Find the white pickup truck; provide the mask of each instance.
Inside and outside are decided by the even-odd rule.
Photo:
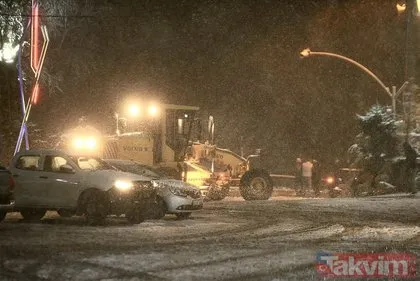
[[[14,186],[13,179],[9,170],[6,169],[6,167],[0,166],[0,204],[10,204],[10,201],[13,200],[13,196],[12,191]],[[0,209],[0,221],[5,217],[6,213],[7,212],[2,212]]]
[[[156,197],[156,191],[152,184],[151,179],[143,176],[118,171],[100,159],[92,157],[71,156],[62,151],[56,150],[29,150],[18,153],[12,160],[9,168],[14,181],[14,200],[9,204],[0,204],[0,213],[15,211],[19,211],[25,220],[39,220],[44,216],[47,210],[56,210],[62,216],[85,215],[88,224],[102,224],[107,216],[112,214],[119,215],[124,214],[131,223],[139,223],[144,221],[146,208],[154,204]]]

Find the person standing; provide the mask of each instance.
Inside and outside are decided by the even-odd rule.
[[[312,173],[313,163],[308,160],[302,164],[302,170],[303,182],[304,190],[303,192],[305,193],[310,190],[312,189]]]
[[[295,174],[294,172],[295,180],[295,185],[296,195],[300,196],[303,195],[303,187],[302,168],[302,162],[301,158],[297,158],[296,160],[295,167]]]
[[[417,168],[416,165],[417,165],[416,160],[418,155],[416,151],[408,142],[409,141],[405,141],[403,144],[404,152],[406,159],[405,163],[406,173],[406,184],[407,190],[412,194],[417,194],[416,181]]]
[[[321,177],[320,164],[317,160],[313,160],[312,175],[312,183],[314,191],[315,197],[317,197],[321,194],[320,193]]]

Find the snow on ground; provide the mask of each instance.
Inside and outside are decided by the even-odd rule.
[[[235,249],[233,245],[223,250],[214,250],[210,253],[202,252],[192,252],[189,250],[181,251],[177,257],[173,259],[173,255],[167,253],[163,254],[142,255],[142,254],[123,255],[99,256],[86,260],[87,262],[109,267],[120,267],[141,272],[146,272],[150,275],[171,280],[194,280],[203,279],[220,280],[227,277],[232,278],[261,273],[265,274],[270,271],[290,268],[313,263],[314,257],[314,250],[304,249],[300,249],[291,251],[266,251],[246,249]]]
[[[294,200],[299,200],[308,199],[306,198],[300,197],[282,196],[273,196],[268,200],[271,201],[288,200],[286,201]],[[246,201],[246,200],[239,196],[230,196],[225,198],[221,201]]]
[[[393,196],[383,196],[359,198],[337,198],[325,200],[311,199],[306,199],[305,204],[313,206],[322,207],[331,212],[338,211],[336,212],[351,211],[361,212],[390,213],[399,213],[402,215],[408,211],[411,213],[416,213],[420,215],[420,206],[419,202],[420,196],[419,194],[414,197],[411,197],[407,195],[396,194]]]
[[[366,226],[361,229],[349,234],[343,236],[341,240],[356,241],[405,241],[413,238],[420,234],[420,227],[414,226],[394,225],[390,225],[385,227],[379,228]]]
[[[276,224],[258,228],[259,229],[252,230],[249,235],[252,236],[263,236],[268,235],[283,234],[286,232],[296,231],[301,230],[308,228],[308,221],[294,219],[290,218],[287,218]]]
[[[151,220],[138,225],[131,225],[123,218],[111,217],[107,226],[99,227],[85,226],[82,217],[61,218],[54,212],[48,212],[46,217],[40,223],[25,223],[18,213],[10,213],[0,227],[1,266],[4,272],[19,275],[9,280],[19,280],[19,276],[36,279],[55,280],[175,280],[317,280],[314,264],[315,254],[321,250],[332,252],[360,252],[383,251],[383,247],[389,247],[394,250],[415,252],[420,238],[420,226],[414,221],[420,212],[419,195],[412,199],[394,195],[368,198],[307,199],[291,197],[276,196],[267,201],[245,201],[238,197],[229,197],[217,202],[208,202],[203,210],[194,213],[191,219],[179,220],[169,215],[162,220]],[[4,273],[0,272],[0,280],[7,280]]]
[[[285,235],[278,237],[282,240],[290,240],[297,241],[312,240],[322,239],[337,235],[343,232],[346,228],[339,224],[333,224],[335,225],[328,226],[318,227],[314,229],[311,229],[307,231],[299,233],[294,233],[289,235]]]
[[[109,218],[109,227],[102,227],[100,235],[102,239],[97,239],[98,227],[83,226],[85,218],[79,217],[68,219],[53,218],[56,212],[49,212],[46,219],[37,224],[26,224],[18,222],[12,225],[13,228],[17,228],[23,225],[26,229],[26,231],[32,233],[30,236],[18,236],[11,240],[0,240],[0,246],[7,244],[23,245],[27,244],[32,245],[43,245],[46,241],[50,241],[49,246],[52,247],[62,245],[72,245],[76,239],[81,244],[106,244],[110,241],[119,241],[119,239],[132,240],[134,244],[141,238],[149,241],[152,239],[157,242],[163,242],[168,241],[168,237],[175,238],[181,238],[193,235],[198,239],[211,233],[223,231],[224,232],[234,231],[243,226],[247,225],[247,221],[243,219],[225,222],[220,220],[209,219],[206,217],[193,217],[187,220],[177,220],[169,216],[163,220],[153,220],[144,222],[138,225],[131,225],[126,222],[125,218]],[[6,226],[2,223],[0,230]],[[15,217],[15,214],[11,214],[10,218]]]

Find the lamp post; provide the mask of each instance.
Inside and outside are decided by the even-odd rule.
[[[368,68],[354,60],[344,56],[338,54],[326,52],[312,52],[309,48],[305,48],[300,54],[301,58],[305,58],[316,55],[321,56],[327,56],[337,58],[348,62],[358,67],[373,78],[386,92],[388,95],[392,100],[392,109],[394,114],[396,114],[396,100],[398,96],[404,89],[407,86],[408,82],[405,82],[399,90],[397,92],[395,87],[393,87],[393,91],[391,92],[387,86],[371,71]]]

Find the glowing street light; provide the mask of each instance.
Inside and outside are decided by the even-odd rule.
[[[13,63],[19,49],[19,45],[17,45],[13,47],[12,43],[4,43],[3,45],[3,49],[0,49],[0,61],[3,61],[7,63]]]
[[[397,12],[400,13],[404,12],[406,9],[406,5],[405,3],[399,4],[401,3],[397,3],[396,6]]]
[[[397,92],[393,91],[392,94],[387,86],[371,71],[366,67],[359,63],[347,57],[338,54],[326,52],[315,52],[311,51],[308,47],[302,51],[300,53],[301,58],[306,58],[314,55],[325,56],[334,57],[348,62],[358,67],[368,74],[379,83],[381,87],[385,90],[388,95],[392,100],[392,109],[395,115],[396,111],[396,99],[398,96],[408,84],[407,82],[403,84],[403,85]]]

